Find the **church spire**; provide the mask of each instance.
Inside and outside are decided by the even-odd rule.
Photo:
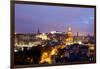
[[[68,27],[68,31],[72,31],[72,29],[70,25]]]
[[[39,35],[40,32],[39,27],[37,32]]]
[[[70,44],[73,43],[73,36],[72,29],[70,25],[68,25],[67,31],[66,44]]]

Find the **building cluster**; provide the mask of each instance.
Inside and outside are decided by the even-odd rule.
[[[68,27],[67,32],[67,33],[56,31],[52,31],[48,33],[41,33],[38,29],[37,33],[33,33],[29,34],[30,33],[22,34],[15,34],[15,40],[14,49],[16,60],[15,59],[15,64],[42,64],[46,63],[50,64],[55,63],[64,63],[76,61],[87,61],[91,62],[95,60],[94,57],[95,59],[95,53],[94,55],[95,49],[95,40],[94,36],[86,35],[88,36],[80,36],[79,32],[78,31],[76,36],[74,36],[71,28],[72,27]],[[20,59],[19,57],[20,55]]]

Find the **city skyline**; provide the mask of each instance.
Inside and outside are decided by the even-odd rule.
[[[54,31],[58,31],[67,32],[67,27],[70,25],[74,34],[76,34],[76,32],[93,34],[94,32],[94,8],[90,8],[76,7],[67,7],[53,6],[37,5],[21,4],[15,4],[15,32],[18,33],[27,33],[25,32],[30,33],[37,32],[39,28],[40,32],[48,33],[46,32]]]

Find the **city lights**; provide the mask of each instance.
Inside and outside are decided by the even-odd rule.
[[[84,51],[84,47],[87,47],[85,48],[89,47],[89,51],[90,50],[94,51],[94,44],[91,44],[89,41],[90,38],[86,36],[79,36],[79,34],[78,36],[79,32],[78,33],[77,36],[73,36],[73,33],[71,27],[69,27],[66,34],[55,32],[57,31],[53,31],[50,33],[40,33],[40,32],[36,34],[32,35],[24,34],[23,35],[15,34],[16,39],[15,40],[15,48],[14,52],[16,53],[20,51],[27,51],[33,49],[35,48],[33,47],[38,47],[36,48],[40,47],[41,54],[40,59],[38,63],[41,64],[47,63],[50,64],[58,62],[56,61],[62,62],[66,62],[64,61],[68,62],[70,60],[68,59],[67,60],[63,58],[67,57],[65,58],[70,58],[71,59],[70,55],[72,54],[70,53],[74,53],[76,52],[76,55],[79,50],[79,47],[81,50],[81,46],[83,48],[83,52],[82,53],[86,52]],[[26,58],[25,62],[32,64],[36,58],[35,59],[31,57],[27,57],[29,58]],[[89,58],[89,59],[91,62],[93,58]],[[72,50],[70,50],[70,47],[72,47]],[[87,56],[90,56],[88,53]],[[88,44],[86,43],[87,41],[88,43]],[[32,41],[29,40],[31,39]],[[44,48],[43,50],[41,49]],[[59,56],[59,61],[58,59]],[[87,48],[86,50],[88,50]],[[23,37],[20,37],[21,36]],[[19,37],[21,38],[18,38]],[[75,49],[75,52],[74,51]],[[34,56],[34,53],[33,54]]]
[[[39,64],[37,65],[54,64],[64,64],[82,62],[86,61],[91,63],[95,61],[95,38],[94,27],[93,25],[94,21],[93,19],[89,20],[86,18],[93,17],[94,17],[94,9],[92,8],[85,8],[67,7],[64,6],[60,7],[47,6],[47,4],[46,7],[41,5],[32,5],[30,6],[26,4],[16,4],[15,7],[15,23],[14,44],[14,64],[17,65],[32,65]],[[87,20],[88,22],[88,23],[86,22]]]

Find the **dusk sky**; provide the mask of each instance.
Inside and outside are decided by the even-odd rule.
[[[47,33],[45,32],[55,31],[53,30],[58,31],[67,32],[67,29],[69,25],[72,27],[72,30],[74,34],[78,32],[88,33],[90,34],[94,32],[94,8],[87,8],[79,7],[81,8],[77,7],[72,7],[56,6],[52,6],[42,5],[38,5],[22,4],[16,4],[15,7],[15,32],[18,33],[30,33],[37,32],[37,31],[39,27],[40,32],[44,32]]]

